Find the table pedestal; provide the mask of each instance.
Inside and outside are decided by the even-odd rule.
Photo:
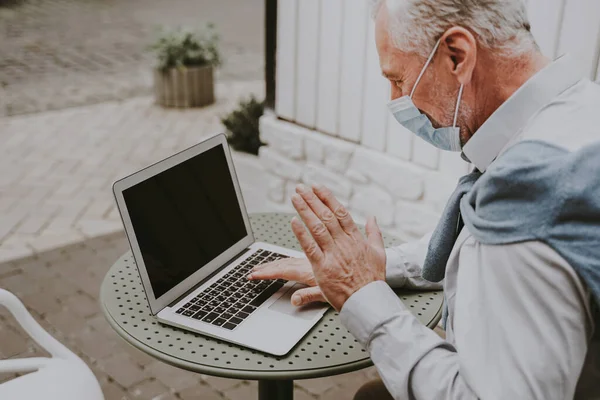
[[[260,380],[258,390],[259,394],[258,399],[261,400],[293,400],[293,380]]]

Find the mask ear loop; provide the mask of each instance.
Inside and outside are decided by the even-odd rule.
[[[455,111],[453,124],[453,128],[456,128],[457,121],[459,110],[460,105],[464,87],[464,84],[461,84],[459,91],[456,107]]]
[[[423,68],[420,73],[410,94],[410,96],[411,100],[413,96],[418,84],[423,76],[428,66],[431,62],[438,48],[441,43],[441,39],[439,39],[433,49]]]

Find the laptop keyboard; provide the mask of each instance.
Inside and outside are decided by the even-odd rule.
[[[258,250],[214,283],[205,289],[176,311],[179,314],[230,330],[234,329],[240,324],[262,304],[281,288],[288,281],[282,280],[267,280],[249,281],[247,277],[251,269],[258,265],[290,257],[285,255],[264,250]]]

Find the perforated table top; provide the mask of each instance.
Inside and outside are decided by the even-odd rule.
[[[132,345],[162,361],[182,368],[206,374],[239,379],[300,379],[321,377],[358,370],[372,365],[367,353],[341,323],[337,312],[331,308],[321,320],[286,356],[280,357],[273,356],[191,332],[161,324],[151,315],[133,257],[129,251],[110,268],[101,286],[101,304],[107,319],[116,332]],[[251,214],[251,223],[256,240],[271,243],[300,251],[299,245],[290,228],[291,214]],[[423,324],[433,328],[440,319],[443,297],[442,292],[420,292],[396,291],[400,298]],[[399,244],[395,238],[385,237],[386,247]]]

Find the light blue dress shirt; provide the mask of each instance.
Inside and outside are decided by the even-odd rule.
[[[593,339],[594,328],[590,292],[570,265],[551,248],[539,241],[495,246],[478,243],[465,227],[458,238],[448,261],[443,285],[449,314],[445,341],[419,323],[393,293],[389,286],[422,289],[439,289],[441,284],[432,284],[419,277],[430,237],[387,250],[387,282],[374,282],[354,293],[344,305],[340,315],[345,325],[369,352],[387,388],[395,399],[600,399],[600,344]],[[581,76],[570,57],[565,56],[546,67],[515,92],[482,126],[463,148],[463,156],[482,172],[504,151],[519,140],[534,139],[546,141],[573,151],[600,139],[600,87]]]

